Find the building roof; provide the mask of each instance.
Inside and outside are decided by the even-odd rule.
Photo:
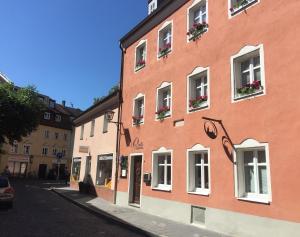
[[[4,74],[0,72],[0,83],[4,82],[11,83],[11,82]]]
[[[166,1],[162,1],[158,8],[149,15],[143,20],[124,36],[120,39],[120,41],[121,45],[125,48],[127,48],[138,40],[150,31],[156,26],[162,22],[169,16],[172,14],[182,6],[190,0],[164,0]]]
[[[80,126],[80,125],[89,121],[104,114],[108,110],[112,110],[118,108],[119,104],[119,91],[116,91],[111,94],[105,97],[101,100],[90,107],[86,110],[81,113],[74,121],[75,126]]]

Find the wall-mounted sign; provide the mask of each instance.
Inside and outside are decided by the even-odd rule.
[[[107,160],[112,160],[113,158],[113,154],[108,154],[110,155],[98,155],[98,160],[102,160],[100,161]]]
[[[139,150],[143,149],[143,142],[140,142],[139,138],[135,138],[132,144],[132,146],[135,150]]]
[[[82,153],[89,153],[89,147],[87,146],[80,146],[79,148],[79,152]]]
[[[75,157],[74,159],[73,157],[73,162],[81,162],[81,157]]]
[[[123,178],[127,178],[128,161],[128,156],[121,156],[120,159],[120,164],[121,172],[120,177]]]

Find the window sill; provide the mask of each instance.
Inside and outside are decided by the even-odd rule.
[[[237,199],[241,201],[253,202],[256,203],[269,204],[271,203],[269,199],[267,198],[260,198],[256,197],[258,198],[250,197],[252,198],[248,197],[238,197]]]
[[[133,124],[132,122],[133,126],[139,126],[144,124],[144,120],[139,121],[141,122],[133,122]]]
[[[152,190],[163,191],[167,192],[171,192],[172,191],[172,187],[171,186],[167,187],[168,186],[164,187],[152,187]]]
[[[198,32],[194,35],[190,36],[188,36],[188,42],[195,41],[198,39],[204,34],[208,31],[208,28],[207,28],[203,29],[203,30]]]
[[[264,90],[260,90],[253,93],[244,95],[239,94],[235,95],[234,100],[235,101],[244,100],[242,99],[252,98],[258,95],[262,95],[264,94]]]
[[[190,107],[189,110],[190,114],[192,112],[194,112],[208,108],[208,103],[207,103],[205,104],[204,104],[198,107],[194,108]]]
[[[204,190],[202,191],[192,191],[188,192],[188,194],[197,195],[205,196],[209,196],[210,192],[209,190]]]
[[[170,54],[172,50],[170,48],[167,52],[163,53],[159,53],[158,55],[158,59],[165,57],[166,57]]]
[[[145,63],[144,65],[138,66],[135,67],[135,72],[137,72],[144,68],[146,65]]]
[[[169,115],[166,115],[162,117],[158,118],[160,117],[156,116],[156,121],[162,121],[166,119],[171,117],[171,114],[167,114]]]
[[[259,1],[257,0],[252,0],[252,1],[242,5],[240,7],[233,9],[234,10],[229,12],[231,12],[230,14],[232,17],[248,8],[249,7],[253,5]]]

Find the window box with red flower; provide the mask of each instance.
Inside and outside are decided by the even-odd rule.
[[[258,1],[259,0],[231,0],[231,5],[230,9],[231,15],[234,15],[241,11],[245,10],[248,7],[252,5]]]
[[[189,104],[190,110],[194,110],[200,108],[204,106],[207,106],[207,102],[208,98],[205,94],[204,96],[198,96],[198,97],[194,99],[190,99],[189,102]]]
[[[259,93],[263,91],[263,87],[261,86],[261,82],[257,80],[255,80],[251,83],[247,84],[247,85],[237,89],[237,92],[239,97],[243,97],[249,95],[256,94],[254,93]]]
[[[166,117],[168,117],[170,114],[170,108],[166,106],[162,106],[164,107],[159,108],[156,113],[157,117],[157,119],[162,120]]]
[[[187,34],[189,38],[189,40],[193,40],[194,41],[201,37],[202,34],[206,32],[208,28],[208,24],[205,22],[201,22],[203,23],[194,23],[192,27],[191,27],[187,33]]]
[[[159,48],[159,53],[158,57],[160,58],[162,57],[166,57],[171,51],[171,43],[167,43],[169,44],[165,44],[162,48]]]
[[[145,60],[141,59],[143,60],[138,61],[136,64],[135,70],[137,71],[143,68],[143,66],[144,68],[146,64]]]
[[[134,126],[135,125],[139,125],[143,123],[143,115],[138,115],[140,116],[132,116]]]

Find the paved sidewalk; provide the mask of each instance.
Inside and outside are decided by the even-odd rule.
[[[75,190],[68,187],[64,188],[53,188],[52,190],[61,196],[72,202],[77,205],[97,215],[108,218],[113,221],[118,223],[122,225],[125,225],[129,228],[134,229],[147,236],[174,237],[229,237],[222,234],[217,233],[191,225],[188,225],[168,220],[163,218],[148,214],[144,213],[138,209],[129,207],[123,207],[116,205],[114,205],[104,200],[97,197],[81,194],[76,190]]]

